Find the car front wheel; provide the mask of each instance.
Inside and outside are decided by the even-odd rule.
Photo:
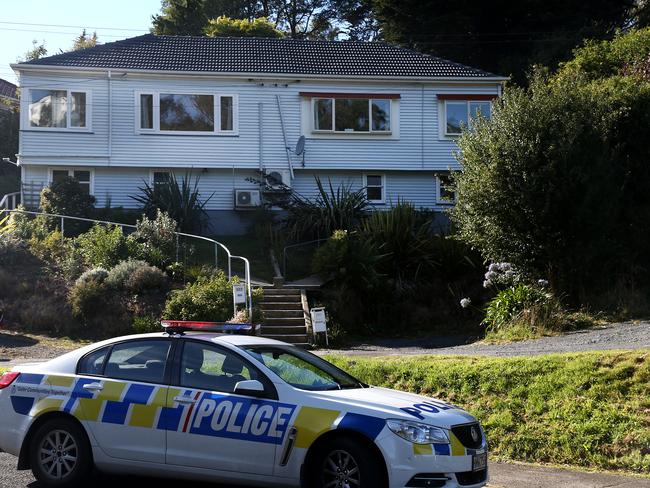
[[[87,436],[81,427],[71,420],[61,418],[48,421],[38,428],[32,439],[30,447],[30,462],[33,474],[38,481],[46,486],[53,487],[70,488],[79,486],[89,475],[93,465],[91,449]]]
[[[341,438],[330,441],[320,449],[315,465],[316,469],[314,485],[319,488],[379,488],[385,485],[381,475],[381,470],[377,469],[377,461],[371,450],[352,439],[346,438]]]

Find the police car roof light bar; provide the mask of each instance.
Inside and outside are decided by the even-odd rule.
[[[222,332],[229,332],[250,331],[254,328],[251,324],[231,323],[225,323],[198,321],[168,320],[162,320],[161,324],[165,332],[171,335],[174,334],[182,334],[189,331]]]

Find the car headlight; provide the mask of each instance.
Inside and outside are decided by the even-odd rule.
[[[410,442],[418,444],[450,443],[446,433],[443,429],[414,421],[388,420],[387,425],[392,432]]]

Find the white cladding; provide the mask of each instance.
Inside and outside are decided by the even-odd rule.
[[[181,174],[190,169],[201,176],[201,194],[213,196],[208,209],[233,209],[233,189],[255,187],[247,178],[254,177],[261,166],[268,170],[289,169],[277,99],[279,95],[286,132],[287,145],[293,148],[301,135],[306,135],[305,168],[301,168],[300,157],[293,156],[296,177],[292,185],[301,192],[314,193],[313,173],[339,181],[349,179],[361,188],[364,173],[385,173],[387,204],[403,197],[419,206],[434,207],[436,201],[434,172],[460,168],[453,154],[457,147],[454,140],[440,136],[438,94],[499,94],[499,83],[474,81],[470,84],[397,82],[295,80],[291,81],[231,79],[203,76],[177,76],[113,73],[109,81],[107,73],[70,76],[65,73],[43,72],[39,74],[28,72],[21,73],[22,113],[28,114],[26,96],[29,88],[86,90],[92,121],[90,132],[32,130],[23,119],[20,141],[19,163],[24,165],[24,182],[48,182],[48,173],[52,167],[82,167],[94,170],[93,191],[101,207],[109,200],[112,206],[134,207],[131,196],[149,179],[151,168],[173,168]],[[135,94],[142,92],[235,94],[237,98],[238,135],[202,135],[138,134],[136,128]],[[339,134],[322,137],[312,133],[310,103],[299,92],[343,92],[400,94],[394,103],[392,136]]]

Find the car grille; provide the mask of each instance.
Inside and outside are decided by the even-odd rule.
[[[467,472],[455,473],[457,480],[459,485],[463,486],[474,485],[486,481],[487,477],[487,468],[482,470],[473,472]]]
[[[451,430],[453,433],[463,445],[467,448],[473,449],[477,449],[481,447],[483,443],[483,436],[482,432],[478,423],[471,424],[463,425],[452,427]],[[472,429],[473,431],[478,434],[476,441],[472,435]]]
[[[420,473],[412,478],[407,484],[406,486],[410,488],[440,488],[445,486],[450,479],[449,477],[442,473]]]

